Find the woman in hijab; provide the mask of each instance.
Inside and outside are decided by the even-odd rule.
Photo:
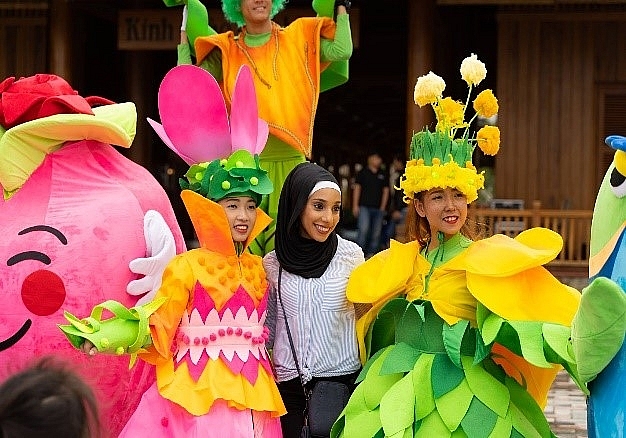
[[[306,401],[302,385],[308,390],[321,379],[345,382],[351,389],[361,367],[355,330],[355,308],[346,298],[346,287],[349,276],[355,267],[364,261],[363,251],[356,243],[344,239],[335,232],[342,208],[340,188],[334,176],[319,165],[306,162],[295,167],[286,178],[279,200],[275,250],[266,255],[263,261],[272,290],[268,304],[268,321],[273,339],[273,359],[280,392],[288,412],[280,419],[284,437],[299,437],[303,426]]]

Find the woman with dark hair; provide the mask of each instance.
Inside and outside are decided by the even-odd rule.
[[[340,218],[341,206],[341,192],[335,177],[329,172],[316,164],[305,162],[295,167],[286,179],[280,196],[276,232],[276,249],[264,257],[264,265],[272,290],[268,306],[268,324],[273,335],[273,361],[279,383],[279,389],[288,413],[280,419],[284,437],[299,437],[304,423],[303,414],[306,402],[302,385],[309,389],[319,380],[334,380],[347,383],[351,390],[360,367],[355,326],[355,308],[346,298],[346,286],[352,270],[365,260],[363,253],[358,245],[339,236],[335,230]]]
[[[44,357],[30,367],[15,374],[0,385],[0,438],[40,438],[55,437],[78,438],[96,438],[101,436],[98,405],[92,389],[82,379],[63,364],[55,361],[50,357]]]

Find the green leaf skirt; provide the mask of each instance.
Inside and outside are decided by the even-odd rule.
[[[468,321],[461,321],[451,327],[437,315],[429,302],[420,301],[410,302],[401,297],[391,301],[381,309],[365,340],[370,356],[359,377],[359,383],[343,412],[333,426],[331,437],[359,438],[384,437],[402,438],[411,437],[492,437],[496,438],[517,437],[554,438],[541,408],[526,390],[490,358],[490,345],[485,345],[477,329],[470,326]]]

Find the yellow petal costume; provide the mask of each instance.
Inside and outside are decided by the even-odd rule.
[[[369,303],[373,307],[356,323],[363,366],[357,387],[343,413],[333,426],[331,437],[536,437],[549,438],[554,436],[543,413],[548,391],[558,371],[564,367],[585,391],[584,385],[578,381],[570,339],[572,322],[580,301],[579,292],[555,279],[544,266],[558,255],[564,245],[561,236],[545,228],[529,229],[513,239],[501,234],[474,242],[461,233],[431,235],[428,223],[428,241],[415,240],[405,244],[392,241],[389,249],[377,254],[353,271],[347,287],[348,300],[357,303]],[[415,208],[414,199],[423,192],[435,188],[454,188],[470,203],[477,198],[483,179],[470,162],[477,139],[471,139],[466,131],[457,139],[456,130],[468,127],[461,118],[447,114],[447,108],[458,112],[458,105],[447,105],[441,94],[445,86],[442,79],[431,73],[417,80],[415,94],[418,104],[431,103],[439,120],[435,132],[424,130],[414,135],[411,146],[411,158],[400,184],[410,208]],[[464,61],[460,71],[471,89],[484,77],[484,66],[474,55]],[[430,238],[439,240],[428,252]],[[498,106],[489,102],[490,111]]]

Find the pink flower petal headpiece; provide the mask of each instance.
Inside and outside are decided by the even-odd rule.
[[[148,118],[150,124],[167,146],[180,156],[187,164],[191,165],[228,157],[232,152],[243,149],[254,155],[262,151],[267,140],[269,129],[267,123],[258,117],[257,101],[251,72],[248,66],[243,65],[238,72],[232,99],[230,122],[221,89],[213,76],[201,68],[191,65],[181,65],[171,69],[164,78],[159,89],[158,100],[159,112],[162,124]]]

